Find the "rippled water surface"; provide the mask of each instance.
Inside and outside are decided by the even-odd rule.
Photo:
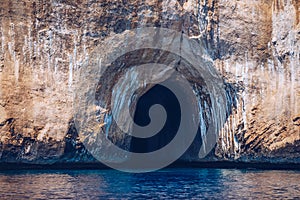
[[[148,198],[155,199],[159,198],[174,199],[230,199],[284,199],[282,198],[296,199],[300,197],[300,171],[271,171],[249,170],[223,169],[167,169],[155,172],[142,174],[134,174],[124,173],[112,170],[52,171],[12,171],[0,172],[0,199],[21,199],[25,198],[36,199],[47,199],[51,198],[62,199],[135,199]]]

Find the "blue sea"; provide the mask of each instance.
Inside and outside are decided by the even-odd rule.
[[[4,171],[0,172],[0,199],[225,199],[300,199],[300,171],[288,171],[239,169],[166,169],[155,172],[137,174],[125,173],[113,170],[45,170],[39,171],[35,170],[25,171]]]

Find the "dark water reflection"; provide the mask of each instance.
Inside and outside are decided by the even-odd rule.
[[[26,171],[0,172],[0,199],[21,199],[25,198],[36,199],[47,199],[52,198],[59,199],[137,199],[146,198],[155,199],[159,198],[172,199],[250,199],[282,199],[286,198],[291,199],[300,197],[300,171],[270,171],[248,170],[222,169],[167,169],[156,172],[144,174],[129,174],[111,170],[64,171]]]

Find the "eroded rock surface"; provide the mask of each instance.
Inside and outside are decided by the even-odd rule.
[[[214,66],[224,81],[224,90],[227,95],[227,102],[230,108],[225,111],[226,121],[220,131],[217,145],[205,160],[235,160],[261,162],[300,162],[300,70],[299,66],[300,46],[299,4],[297,0],[253,0],[249,1],[201,0],[156,0],[144,1],[136,0],[124,1],[52,0],[48,1],[34,0],[8,1],[4,0],[0,6],[0,126],[0,162],[44,163],[67,162],[91,162],[95,161],[82,145],[74,124],[74,115],[77,111],[74,107],[79,69],[83,68],[95,49],[108,38],[120,37],[136,28],[147,27],[158,27],[171,29],[181,32],[199,43],[204,50],[204,60]],[[113,91],[104,90],[100,119],[103,124],[102,134],[110,135],[116,144],[129,147],[130,140],[121,137],[113,126],[108,125],[105,119],[110,108],[106,106]],[[182,160],[202,161],[196,154],[190,153],[198,151],[206,134],[204,128]],[[107,53],[121,47],[118,43],[103,49]],[[206,93],[201,90],[201,80],[195,90],[200,96]],[[123,61],[129,65],[134,65],[138,58]],[[119,71],[112,71],[117,78]],[[114,86],[111,81],[107,85]],[[146,89],[137,95],[144,93]],[[206,121],[210,117],[204,117]]]

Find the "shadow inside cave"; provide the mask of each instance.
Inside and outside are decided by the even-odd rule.
[[[181,113],[180,104],[177,99],[174,93],[170,90],[162,85],[156,84],[144,94],[139,99],[137,103],[134,115],[134,121],[137,125],[142,126],[147,126],[151,121],[149,114],[150,107],[156,104],[163,106],[167,114],[167,118],[165,123],[161,130],[156,134],[150,137],[146,138],[132,137],[131,141],[130,150],[131,152],[140,153],[146,153],[161,149],[162,148],[169,143],[170,143],[177,133],[180,125],[181,119]],[[133,133],[137,130],[133,129]]]

